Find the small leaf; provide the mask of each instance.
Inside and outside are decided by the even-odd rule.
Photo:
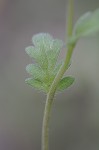
[[[40,50],[41,49],[36,47],[30,46],[25,49],[25,50],[28,55],[33,58],[34,58],[34,59],[43,69],[47,69],[48,68],[48,64],[47,57],[44,53],[46,52],[43,52]]]
[[[36,60],[39,60],[40,55],[38,49],[34,48],[36,47],[30,46],[25,49],[25,50],[28,55]]]
[[[45,74],[43,70],[38,66],[33,64],[30,64],[26,66],[26,70],[29,74],[33,76],[33,78],[38,79],[41,81],[43,81],[46,75]]]
[[[32,39],[34,46],[37,47],[47,49],[49,49],[50,45],[50,43],[51,43],[53,39],[52,39],[51,35],[50,35],[47,33],[40,33],[35,35],[34,35]]]
[[[27,78],[25,81],[27,84],[35,88],[42,90],[43,89],[42,84],[42,82],[36,79],[31,78]]]
[[[34,88],[39,89],[37,90],[41,90],[46,93],[49,91],[49,87],[42,82],[36,79],[31,78],[27,78],[25,81],[25,83],[26,83]]]
[[[93,34],[99,31],[99,9],[98,9],[93,12],[89,12],[85,14],[81,17],[80,18],[75,25],[74,28],[73,36],[76,38],[83,37],[84,36],[88,36]]]
[[[34,45],[38,50],[39,48],[40,57],[41,63],[40,61],[40,66],[45,70],[47,70],[48,66],[48,60],[46,50],[47,52],[50,48],[53,42],[53,40],[52,36],[51,36],[47,33],[41,33],[34,35],[32,39]]]
[[[40,56],[42,68],[46,69],[46,71],[48,67],[48,70],[53,69],[55,65],[61,49],[62,49],[63,43],[62,41],[57,39],[52,39],[54,38],[47,33],[39,33],[41,34],[34,35],[32,39],[33,43],[37,50],[38,48],[39,50]]]
[[[36,64],[31,64],[26,67],[27,72],[31,75],[33,79],[30,79],[32,80],[34,85],[34,80],[40,81],[42,84],[43,89],[47,92],[48,92],[51,85],[61,65],[61,64],[57,66],[57,61],[60,51],[61,50],[63,46],[63,42],[61,40],[55,39],[47,33],[41,33],[33,36],[32,41],[34,45],[26,48],[26,53],[35,60]],[[29,81],[30,84],[30,80]]]
[[[69,87],[69,86],[73,84],[74,80],[74,78],[72,77],[63,77],[65,78],[61,79],[58,85],[57,90],[60,91],[64,90]]]

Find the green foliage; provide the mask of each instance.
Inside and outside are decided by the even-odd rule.
[[[47,93],[48,91],[48,86],[47,88],[46,84],[43,84],[45,83],[40,81],[40,80],[32,78],[27,78],[25,81],[27,84],[39,90],[41,90]]]
[[[34,79],[38,79],[39,80],[44,81],[44,80],[46,76],[45,72],[41,69],[43,68],[41,68],[35,64],[29,64],[28,66],[27,64],[26,70],[29,74],[33,76]]]
[[[89,12],[85,14],[81,17],[80,18],[77,22],[74,28],[74,34],[79,37],[84,36],[88,36],[93,34],[99,31],[99,9],[98,9],[93,12]]]
[[[36,63],[27,65],[26,69],[27,71],[31,76],[31,78],[26,79],[26,83],[37,89],[42,90],[46,92],[48,92],[51,85],[62,64],[62,62],[58,63],[57,60],[61,50],[63,46],[63,42],[62,41],[57,39],[53,39],[53,37],[48,34],[44,33],[39,33],[41,34],[34,35],[32,39],[34,46],[30,46],[26,48],[26,53],[36,61],[34,62]]]
[[[61,49],[62,49],[63,45],[63,43],[62,41],[57,39],[53,39],[49,34],[43,33],[39,33],[41,34],[34,35],[32,39],[34,46],[35,47],[31,46],[26,48],[26,53],[35,60],[35,62],[34,64],[30,64],[26,66],[26,70],[31,76],[31,78],[26,79],[26,83],[37,89],[42,90],[47,93],[48,92],[51,85],[55,77],[63,63],[63,61],[59,62],[57,62],[58,57]],[[59,82],[57,90],[60,91],[64,90],[72,84],[74,80],[72,77],[65,77]]]
[[[84,15],[79,18],[74,27],[72,36],[71,37],[69,40],[70,45],[71,44],[74,43],[78,42],[77,41],[80,37],[84,37],[92,35],[98,32],[99,32],[99,9],[98,9],[93,12],[88,12],[84,14]]]
[[[41,89],[42,89],[42,82],[36,79],[31,78],[27,78],[25,81],[26,83],[34,87],[34,88]]]
[[[62,65],[63,62],[57,62],[58,57],[63,46],[63,42],[61,40],[55,39],[50,35],[46,33],[41,33],[33,36],[32,41],[34,46],[30,46],[26,48],[26,52],[29,56],[33,58],[35,62],[34,64],[29,64],[26,68],[27,72],[32,76],[30,77],[32,78],[26,79],[26,83],[30,85],[35,88],[48,92],[53,81],[59,70]],[[99,31],[99,9],[98,9],[93,12],[88,12],[83,15],[76,23],[74,27],[72,35],[67,43],[67,47],[75,45],[77,41],[80,37],[85,37],[93,34]],[[71,85],[74,81],[74,78],[70,77],[66,77],[62,79],[61,79],[58,85],[57,90],[57,91],[61,91],[65,89]]]
[[[74,80],[74,78],[72,77],[63,77],[65,78],[61,79],[58,85],[57,89],[58,91],[62,91],[69,87],[69,86],[73,84]]]
[[[26,53],[31,57],[34,59],[35,63],[27,65],[26,70],[31,76],[31,78],[27,78],[25,81],[26,83],[39,90],[41,90],[47,93],[48,93],[45,108],[43,123],[42,134],[42,150],[48,150],[48,132],[49,118],[51,107],[56,90],[58,92],[59,92],[64,90],[73,84],[74,80],[74,78],[70,76],[66,77],[63,77],[64,74],[69,67],[73,51],[77,42],[79,38],[89,36],[99,31],[99,9],[98,9],[93,12],[88,12],[78,19],[78,20],[73,29],[72,23],[73,21],[73,0],[69,0],[69,13],[68,26],[67,31],[68,29],[68,37],[69,39],[66,44],[67,50],[67,55],[64,61],[58,62],[57,61],[58,57],[63,46],[63,42],[61,40],[55,39],[50,35],[46,33],[41,33],[34,36],[33,35],[32,41],[34,46],[30,46],[26,48]]]

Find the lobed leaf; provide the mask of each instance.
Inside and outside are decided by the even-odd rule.
[[[34,36],[33,37],[32,39],[34,46],[37,48],[35,49],[39,49],[40,56],[41,62],[40,64],[42,64],[42,68],[45,68],[47,71],[47,69],[49,70],[54,68],[58,57],[61,49],[62,49],[63,43],[62,41],[57,39],[52,39],[54,38],[47,33],[41,33],[39,34],[38,34]]]
[[[26,53],[31,57],[35,59],[34,60],[44,69],[47,69],[48,68],[48,64],[47,57],[42,51],[41,52],[39,48],[31,46],[30,46],[25,49]]]
[[[30,46],[25,49],[25,50],[28,55],[36,60],[38,60],[38,62],[40,58],[40,54],[38,49],[32,46]]]
[[[58,85],[57,90],[59,91],[63,91],[64,90],[73,84],[74,80],[74,78],[72,77],[65,77],[61,79]]]
[[[32,39],[32,41],[35,47],[44,48],[45,49],[49,49],[50,45],[50,43],[51,43],[53,39],[51,35],[47,33],[41,33],[34,35]]]
[[[32,75],[33,79],[31,78],[25,81],[29,82],[27,83],[32,85],[31,86],[35,87],[35,84],[39,82],[41,83],[38,83],[43,85],[40,88],[42,87],[46,92],[48,92],[51,85],[61,65],[62,64],[57,64],[57,60],[61,49],[62,49],[63,45],[63,42],[61,40],[55,39],[47,33],[41,33],[39,34],[34,35],[32,39],[34,46],[27,47],[26,49],[26,53],[36,61],[36,64],[29,64],[26,68],[27,72],[31,75]]]
[[[46,76],[43,70],[38,66],[34,64],[30,64],[26,66],[26,70],[29,74],[33,76],[34,79],[40,79],[38,80],[43,81],[44,80]]]
[[[34,88],[41,90],[45,90],[44,89],[42,85],[42,82],[36,79],[31,78],[27,78],[25,81],[26,83]]]

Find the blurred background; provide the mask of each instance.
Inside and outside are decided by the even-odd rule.
[[[33,89],[25,84],[25,79],[29,77],[25,70],[26,65],[32,62],[31,58],[25,53],[25,47],[32,45],[32,41],[31,39],[34,34],[41,32],[47,32],[53,35],[54,38],[58,38],[65,41],[66,16],[67,0],[13,0],[0,0],[0,150],[41,150],[41,135],[42,121],[46,95]],[[99,150],[99,33],[98,35],[90,38],[82,39],[78,43],[74,52],[72,60],[72,64],[67,74],[71,75],[75,77],[75,82],[72,86],[62,93],[57,95],[55,98],[53,107],[52,112],[52,116],[50,122],[50,150]],[[84,13],[89,10],[93,10],[99,7],[99,0],[75,0],[75,15],[74,22]],[[65,50],[62,50],[61,57],[64,57]]]

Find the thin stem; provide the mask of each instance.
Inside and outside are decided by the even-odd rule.
[[[68,68],[68,66],[70,62],[71,57],[73,52],[73,50],[75,46],[75,44],[71,45],[68,45],[68,49],[66,57],[64,63],[60,69],[53,82],[50,89],[48,94],[47,95],[46,103],[45,105],[44,116],[43,120],[42,133],[42,150],[49,150],[49,134],[48,136],[49,130],[49,122],[51,109],[53,101],[57,86],[60,80]],[[69,17],[68,22],[68,36],[69,38],[72,34],[72,28],[73,12],[73,0],[69,0],[69,10],[68,19]]]
[[[42,150],[48,150],[49,148],[49,134],[48,136],[49,131],[49,127],[50,113],[53,100],[54,96],[55,95],[52,95],[48,94],[47,97],[45,106],[44,115],[43,121],[42,132]]]
[[[60,80],[67,69],[72,55],[73,50],[75,45],[74,45],[68,49],[68,53],[67,54],[66,59],[63,65],[60,69],[56,77],[55,78],[54,82],[53,83],[47,96],[45,107],[44,114],[43,122],[42,131],[42,150],[49,150],[49,143],[48,145],[49,138],[48,134],[49,128],[49,123],[50,113],[53,101],[53,100],[57,86]]]
[[[74,1],[73,0],[69,0],[69,4],[67,9],[68,9],[67,15],[68,14],[67,16],[70,16],[68,17],[67,28],[67,34],[69,38],[72,34],[73,27],[73,23],[74,9],[74,3],[73,5]]]

